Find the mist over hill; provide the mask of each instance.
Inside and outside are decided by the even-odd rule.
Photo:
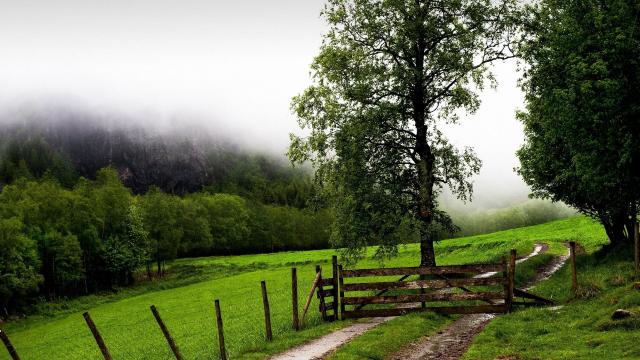
[[[155,185],[168,193],[183,194],[198,191],[206,187],[219,191],[254,191],[257,186],[265,186],[264,182],[289,182],[309,176],[301,169],[293,169],[282,155],[246,148],[222,130],[217,132],[187,119],[170,123],[153,115],[133,115],[122,113],[101,111],[79,106],[20,106],[0,113],[0,181],[8,183],[21,176],[40,178],[46,173],[57,178],[65,185],[71,185],[77,176],[93,179],[99,169],[110,166],[116,169],[123,183],[137,193],[143,193]]]

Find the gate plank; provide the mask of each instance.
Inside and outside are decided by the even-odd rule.
[[[556,303],[552,300],[550,300],[536,295],[525,291],[520,289],[514,288],[514,295],[519,297],[536,300],[539,304],[540,303],[548,305],[553,305]]]
[[[381,276],[408,275],[424,275],[441,274],[464,273],[472,273],[497,272],[505,270],[503,264],[473,264],[471,265],[457,265],[449,266],[427,267],[408,267],[390,268],[368,269],[361,269],[343,270],[343,275],[345,278],[354,277]]]
[[[486,300],[503,299],[505,295],[501,292],[483,292],[461,293],[446,293],[441,292],[437,293],[417,294],[408,294],[389,296],[375,296],[353,297],[344,297],[342,300],[345,305],[354,305],[366,303],[377,304],[407,303],[433,301],[458,301],[481,300]]]
[[[385,290],[404,289],[418,289],[422,288],[439,289],[452,287],[467,286],[492,285],[501,285],[505,282],[503,278],[493,277],[495,278],[466,278],[458,279],[436,280],[419,280],[403,282],[382,282],[360,283],[348,283],[343,285],[343,291]]]
[[[463,314],[486,313],[505,313],[507,309],[506,305],[503,304],[499,305],[488,305],[466,306],[448,306],[419,308],[400,308],[380,309],[366,310],[346,311],[343,318],[385,317],[394,316],[399,316],[415,312],[422,312],[426,311],[439,313],[442,314]]]

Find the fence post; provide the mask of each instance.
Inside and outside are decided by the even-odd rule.
[[[168,329],[165,324],[161,318],[159,313],[155,306],[156,305],[151,305],[150,308],[158,324],[173,353],[177,360],[181,360],[183,359],[181,354],[179,348],[172,337]]]
[[[6,333],[2,330],[0,328],[0,338],[4,344],[12,359],[15,360],[20,360],[20,358],[16,350],[11,343],[9,338]]]
[[[270,310],[267,292],[266,283],[265,281],[261,281],[261,288],[263,303],[265,319],[266,337],[267,341],[272,341],[272,330],[270,314]]]
[[[96,342],[105,360],[113,360],[106,345],[97,328],[95,324],[91,318],[88,312],[83,313],[84,318],[93,335]]]
[[[515,248],[510,251],[509,265],[508,268],[509,269],[508,276],[508,282],[509,286],[508,293],[508,299],[507,308],[510,312],[514,296],[515,279],[516,257],[517,254]]]
[[[319,309],[321,313],[323,321],[327,321],[327,317],[325,303],[324,297],[322,294],[324,289],[322,285],[323,280],[322,278],[321,267],[320,265],[316,265],[316,274],[319,274],[318,295],[319,293]]]
[[[341,320],[339,309],[340,304],[339,299],[339,290],[338,267],[338,262],[337,257],[335,254],[332,258],[332,264],[333,286],[333,295],[334,301],[333,305],[335,320]]]
[[[635,252],[634,250],[635,258],[635,274],[637,278],[640,274],[640,224],[636,221],[634,225],[634,240],[635,246],[634,245]]]
[[[217,322],[218,338],[219,344],[220,360],[227,360],[223,328],[223,324],[220,307],[219,301],[217,298],[215,301],[215,309]]]
[[[291,270],[292,284],[292,323],[293,327],[297,332],[299,329],[298,297],[297,280],[297,270],[294,266]]]
[[[570,248],[571,265],[572,275],[572,290],[575,296],[575,293],[576,295],[578,285],[577,280],[576,257],[576,243],[575,241],[571,241],[569,242]]]
[[[341,301],[344,297],[343,284],[344,286],[343,270],[342,265],[339,265],[338,268],[339,276],[340,296],[340,303],[341,319],[344,319],[345,308],[345,304]]]

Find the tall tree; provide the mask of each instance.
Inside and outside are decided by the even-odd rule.
[[[529,41],[523,46],[522,55],[529,65],[523,83],[527,104],[526,110],[519,115],[525,126],[526,142],[518,153],[521,164],[519,172],[537,196],[567,203],[601,222],[613,244],[632,240],[633,224],[636,220],[640,195],[640,32],[638,28],[640,5],[639,0],[587,0],[577,1],[543,0],[531,12]]]
[[[0,307],[2,310],[2,317],[8,314],[7,306],[13,300],[17,298],[18,300],[30,293],[36,293],[38,286],[42,281],[42,276],[37,272],[40,266],[40,262],[37,255],[37,243],[22,234],[23,224],[16,218],[10,219],[0,219]]]
[[[434,240],[441,230],[452,231],[456,229],[448,215],[438,208],[437,197],[445,185],[464,201],[472,195],[471,176],[479,171],[481,162],[470,148],[458,149],[451,144],[440,130],[443,123],[456,123],[461,109],[473,113],[481,104],[476,90],[482,88],[486,80],[495,82],[487,68],[491,62],[511,58],[510,39],[515,33],[512,18],[517,6],[513,0],[330,0],[322,13],[330,25],[319,53],[312,65],[314,84],[293,100],[292,106],[302,128],[309,129],[309,135],[303,138],[293,136],[289,154],[293,162],[311,161],[316,169],[316,178],[337,211],[332,238],[335,246],[346,248],[345,256],[362,257],[364,246],[375,243],[380,245],[379,254],[393,254],[398,242],[407,236],[407,228],[420,237],[422,266],[435,266]]]
[[[164,275],[164,265],[166,261],[175,259],[183,236],[183,230],[177,226],[178,212],[178,204],[180,200],[164,193],[158,187],[152,186],[147,194],[142,198],[141,205],[144,225],[149,237],[150,243],[150,253],[155,259],[157,267],[157,275],[160,277]]]

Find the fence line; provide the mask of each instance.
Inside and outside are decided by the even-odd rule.
[[[310,292],[305,301],[301,319],[298,312],[298,277],[297,268],[291,268],[292,324],[296,331],[300,329],[304,322],[314,294],[317,294],[321,319],[325,321],[353,318],[377,316],[395,316],[417,311],[434,311],[447,314],[462,313],[500,313],[510,310],[515,295],[524,296],[514,285],[516,252],[512,250],[508,259],[504,258],[501,264],[480,264],[433,267],[411,267],[372,269],[343,269],[336,256],[331,257],[332,273],[330,277],[323,278],[321,266],[317,264]],[[401,307],[363,310],[366,305],[438,302],[456,302],[459,301],[484,301],[489,303],[484,305],[445,306],[414,308]],[[183,360],[181,351],[155,306],[151,304],[150,309],[168,344],[177,360]],[[225,342],[224,328],[219,298],[214,300],[219,355],[222,360],[226,360],[228,353]],[[113,360],[105,341],[89,313],[85,312],[83,316],[104,359]],[[261,281],[262,304],[264,309],[265,323],[265,336],[268,342],[273,340],[272,323],[266,281]],[[152,324],[150,319],[142,319],[123,324],[113,321],[109,328],[129,328]],[[4,331],[0,330],[0,338],[14,360],[20,359],[15,348]],[[480,272],[502,272],[502,276],[492,277],[445,277],[444,274],[457,274],[468,275]],[[402,275],[398,281],[354,282],[366,277],[391,276]],[[471,291],[466,286],[504,286],[504,291]],[[189,315],[202,314],[202,308],[195,306],[177,312],[183,319]],[[577,282],[575,268],[575,242],[571,246],[574,291]],[[182,321],[178,323],[183,329],[194,324],[203,324],[202,320]],[[396,294],[386,294],[391,290],[420,290],[420,293]],[[348,292],[377,291],[374,295],[345,296]],[[68,340],[75,340],[79,337],[88,335],[78,333],[62,338]],[[406,281],[410,276],[426,276],[432,274],[431,278]],[[438,291],[448,288],[461,288],[463,293]],[[46,345],[35,346],[26,346],[27,349],[40,348]],[[437,290],[432,292],[424,292],[424,289]],[[494,301],[504,299],[504,303]],[[355,307],[347,310],[347,306]]]

